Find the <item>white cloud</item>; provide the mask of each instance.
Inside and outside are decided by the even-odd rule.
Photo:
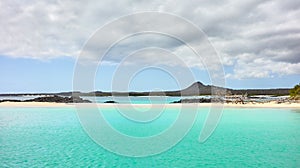
[[[161,11],[173,13],[188,19],[203,29],[221,57],[224,65],[231,66],[234,70],[232,74],[227,74],[227,77],[242,78],[260,78],[291,74],[300,74],[300,2],[292,0],[274,0],[270,1],[256,0],[236,1],[232,0],[198,1],[150,1],[123,1],[117,2],[108,0],[83,2],[69,0],[63,1],[8,1],[0,1],[0,38],[0,55],[38,59],[42,60],[65,56],[76,57],[79,53],[83,45],[93,32],[106,23],[121,16],[142,11]],[[140,38],[133,38],[120,43],[105,61],[113,63],[120,61],[122,54],[125,55],[145,47],[161,47],[171,51],[176,54],[189,66],[203,68],[203,63],[184,46],[173,40],[165,37],[150,36]],[[183,33],[192,42],[194,35],[185,27],[179,27],[175,25],[167,25],[174,31]],[[123,33],[123,30],[139,28],[133,23],[124,23],[120,25],[118,30],[114,30],[114,33]],[[161,57],[150,56],[145,59],[135,59],[136,63],[140,63],[139,60],[150,63],[156,62]],[[213,66],[215,60],[211,60],[208,53],[204,53],[201,57]],[[170,64],[170,59],[164,58],[167,65],[177,66],[176,62]],[[99,41],[108,40],[112,35],[108,34]],[[90,55],[96,54],[91,48]],[[95,48],[99,47],[95,41]],[[166,23],[160,23],[156,25],[163,25]]]
[[[295,63],[293,64],[285,62],[277,62],[264,58],[256,58],[256,56],[246,56],[247,59],[242,58],[238,60],[237,64],[234,68],[234,73],[232,74],[228,73],[226,77],[229,78],[243,79],[248,78],[259,78],[274,77],[279,74],[280,76],[284,75],[299,74],[300,70],[300,63]],[[238,57],[246,57],[242,55]],[[251,62],[250,59],[254,59]]]

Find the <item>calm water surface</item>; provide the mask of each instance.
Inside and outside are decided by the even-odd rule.
[[[194,126],[183,140],[171,149],[163,153],[154,156],[142,158],[133,158],[120,156],[109,152],[99,146],[91,140],[82,128],[78,119],[75,109],[71,108],[0,108],[0,167],[300,167],[300,109],[276,109],[262,108],[258,109],[242,108],[229,108],[224,110],[223,116],[217,128],[213,134],[205,143],[201,144],[197,141],[199,134],[208,111],[208,108],[200,108],[197,119]],[[177,114],[176,112],[164,115],[155,123],[148,125],[143,125],[138,131],[124,121],[124,118],[115,116],[114,109],[104,110],[113,126],[120,131],[135,136],[148,136],[164,130],[166,125],[172,124]],[[172,111],[177,109],[167,109],[167,111]]]

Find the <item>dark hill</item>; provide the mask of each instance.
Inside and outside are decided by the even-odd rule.
[[[214,89],[218,91],[226,91],[227,94],[235,94],[239,95],[243,94],[254,95],[289,95],[289,92],[290,88],[286,88],[270,89],[239,89],[237,90],[233,89],[225,88],[209,85],[204,85],[204,84],[200,82],[196,82],[194,83],[188,87],[182,90],[176,91],[168,91],[167,90],[166,95],[172,96],[176,95],[180,95],[181,92],[183,96],[184,95],[190,96],[197,95],[211,95],[212,93],[212,89]]]
[[[164,96],[162,95],[171,96],[181,96],[181,95],[185,96],[206,95],[211,95],[212,89],[220,91],[225,91],[225,89],[228,94],[235,94],[239,95],[243,94],[254,95],[289,95],[289,91],[291,88],[266,89],[236,89],[238,90],[233,89],[225,88],[209,85],[204,85],[204,84],[200,82],[196,82],[184,89],[175,91],[155,92],[107,92],[97,91],[85,93],[79,92],[72,92],[50,93],[44,93],[46,94],[38,93],[31,94],[26,93],[22,94],[0,94],[0,96],[11,96],[38,95],[50,95],[71,96],[73,95],[78,96],[113,96],[111,95],[118,96],[150,96],[148,95],[155,96]]]

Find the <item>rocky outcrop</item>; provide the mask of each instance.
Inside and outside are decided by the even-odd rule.
[[[206,98],[201,98],[197,99],[182,99],[178,101],[170,102],[173,103],[211,103],[212,99]]]
[[[47,102],[64,103],[91,103],[91,101],[87,100],[85,100],[79,97],[79,96],[63,97],[55,95],[53,96],[40,97],[36,98],[23,101],[26,102]]]
[[[116,101],[110,100],[108,101],[103,102],[105,103],[118,103]]]
[[[9,99],[2,99],[4,100],[0,100],[0,104],[2,102],[23,102],[21,100]]]
[[[79,97],[80,96],[63,97],[55,95],[51,96],[48,96],[40,97],[32,99],[22,101],[20,100],[10,100],[8,99],[0,100],[0,102],[8,102],[6,101],[13,102],[46,102],[63,103],[91,103],[91,101],[87,100],[85,100]]]

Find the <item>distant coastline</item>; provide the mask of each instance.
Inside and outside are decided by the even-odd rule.
[[[211,85],[205,85],[200,82],[196,82],[184,89],[180,90],[171,91],[151,92],[148,91],[144,92],[104,92],[100,91],[84,92],[70,92],[48,93],[12,93],[0,94],[0,96],[40,96],[49,95],[70,96],[74,95],[79,96],[131,96],[191,96],[208,95],[212,95],[212,90],[215,89],[226,91],[226,94],[233,95],[243,95],[247,94],[252,96],[257,95],[267,95],[282,96],[289,95],[289,90],[292,88],[288,88],[266,89],[236,89],[224,88]]]

